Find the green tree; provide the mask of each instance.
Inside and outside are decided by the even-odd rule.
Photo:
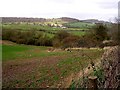
[[[77,47],[78,39],[79,41],[79,36],[69,35],[71,36],[69,36],[62,40],[62,44],[63,48],[72,47]]]
[[[108,32],[107,26],[106,26],[102,24],[98,24],[92,29],[94,29],[93,34],[94,37],[95,35],[95,39],[98,41],[102,41],[109,38],[108,37],[107,30]]]
[[[61,41],[70,35],[67,31],[60,30],[62,31],[58,31],[55,35],[54,38],[59,39]]]
[[[58,31],[55,35],[53,39],[53,46],[56,47],[61,47],[62,45],[62,41],[67,37],[70,35],[67,31]]]

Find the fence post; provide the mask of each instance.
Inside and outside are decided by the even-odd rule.
[[[96,90],[98,88],[97,85],[97,76],[89,76],[88,79],[88,88],[91,89],[91,88]]]

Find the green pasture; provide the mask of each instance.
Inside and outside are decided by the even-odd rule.
[[[79,22],[72,22],[70,23],[65,23],[64,25],[71,28],[80,28],[86,30],[92,27],[93,26],[95,25],[91,23]]]
[[[50,47],[38,46],[24,45],[2,45],[2,60],[5,61],[11,60],[22,59],[29,58],[40,57],[44,57],[58,55],[62,55],[66,53],[67,52],[50,52],[52,53],[47,52],[47,49]]]
[[[29,24],[3,24],[2,27],[3,30],[60,30],[62,28],[56,28],[50,27],[46,25],[46,26],[39,25]]]
[[[38,87],[46,87],[47,85],[53,87],[51,86],[56,87],[58,83],[62,80],[61,77],[65,78],[71,74],[72,73],[77,73],[83,68],[87,67],[91,60],[94,61],[98,60],[98,58],[100,58],[103,52],[103,50],[94,49],[92,50],[88,49],[84,49],[77,51],[67,52],[69,51],[63,51],[47,52],[47,49],[50,47],[38,46],[25,45],[21,45],[15,44],[17,45],[2,45],[2,59],[4,63],[4,64],[8,61],[13,61],[13,63],[16,62],[16,63],[19,67],[19,64],[17,64],[17,61],[22,59],[25,60],[20,62],[22,63],[20,65],[27,59],[29,61],[28,59],[32,59],[34,60],[34,58],[42,58],[47,61],[46,63],[50,62],[48,63],[50,64],[44,64],[44,63],[38,67],[34,68],[30,68],[34,70],[31,72],[25,72],[23,73],[19,72],[19,74],[15,74],[19,77],[18,79],[14,78],[10,82],[8,79],[8,81],[3,83],[3,87],[17,87],[18,84],[21,87],[29,87],[33,88]],[[55,61],[55,63],[52,63],[49,58],[52,58],[56,56],[59,56],[59,61]],[[29,66],[28,64],[24,64],[25,67]],[[39,62],[37,63],[42,63],[39,59]],[[43,83],[45,82],[46,82],[44,86]],[[29,80],[30,80],[30,82],[26,82]],[[61,57],[66,56],[63,58]],[[88,58],[91,57],[92,59]],[[58,60],[57,57],[56,59]],[[34,61],[33,63],[34,66]],[[53,59],[52,61],[54,61]]]
[[[67,31],[72,34],[75,35],[76,35],[80,36],[85,34],[87,32],[85,31],[81,31],[82,29],[69,28],[63,29],[57,28],[53,28],[46,26],[45,27],[36,25],[22,25],[24,24],[20,25],[14,25],[16,24],[12,25],[14,24],[10,25],[3,25],[3,30],[15,30],[28,31],[29,30],[34,31],[34,30],[38,32],[40,32],[48,36],[48,37],[52,37],[50,38],[54,37],[54,33],[57,33],[58,30],[63,30]],[[45,30],[43,31],[38,31],[40,30]],[[52,33],[53,33],[53,34],[52,35]]]
[[[91,24],[86,24],[84,23],[78,22],[74,23],[67,23],[64,25],[68,25],[72,28],[64,28],[56,27],[52,27],[45,25],[45,26],[37,24],[23,24],[25,23],[21,24],[2,24],[2,29],[5,30],[25,30],[23,31],[32,30],[50,30],[48,31],[52,30],[56,30],[54,31],[59,30],[84,30],[82,29],[88,30],[88,28],[86,28],[93,25]],[[85,25],[89,25],[87,26]]]
[[[70,33],[77,36],[81,36],[85,35],[86,32],[80,31],[71,31]]]

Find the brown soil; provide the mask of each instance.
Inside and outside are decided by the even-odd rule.
[[[26,59],[22,60],[13,60],[11,61],[3,62],[2,67],[3,73],[2,71],[3,82],[3,86],[6,87],[6,85],[4,84],[11,82],[15,80],[24,79],[24,75],[29,75],[33,73],[37,73],[38,69],[40,69],[42,67],[50,67],[54,65],[57,65],[57,62],[65,58],[67,56],[51,56],[53,57],[39,58]],[[36,75],[35,75],[36,77],[38,76]]]
[[[40,78],[38,74],[40,74],[38,71],[36,74],[36,70],[37,72],[39,68],[44,67],[54,66],[61,60],[67,57],[68,57],[68,55],[65,55],[61,56],[54,56],[50,57],[38,58],[25,59],[19,60],[13,60],[5,62],[3,62],[2,67],[3,73],[2,71],[3,82],[3,86],[7,87],[6,86],[6,83],[13,82],[15,80],[24,79],[27,78],[23,76],[26,75],[30,75],[31,73],[35,73],[36,75],[36,77]],[[70,84],[71,84],[72,80],[77,80],[82,77],[83,74],[81,70],[79,73],[75,74],[73,74],[73,73],[68,76],[68,77],[64,78],[63,77],[57,87],[69,88]],[[91,73],[92,72],[92,68],[88,69],[88,67],[84,69],[85,76],[86,75],[87,75]],[[0,40],[0,44],[2,41],[2,44],[9,45],[14,45],[15,43],[8,41],[3,41],[5,40],[1,41]],[[97,63],[95,64],[98,65],[99,65],[100,62],[99,62]],[[38,51],[38,53],[41,51],[36,50],[37,53]],[[32,81],[30,80],[26,81],[28,82]],[[45,86],[44,84],[43,86]],[[16,86],[17,88],[17,85]]]
[[[15,45],[16,43],[10,41],[4,40],[0,40],[0,44],[9,45]]]

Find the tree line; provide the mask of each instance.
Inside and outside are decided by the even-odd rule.
[[[117,36],[115,30],[116,28],[117,30],[116,25],[115,23],[112,28],[109,29],[106,25],[100,24],[98,24],[92,28],[89,32],[85,32],[87,33],[83,36],[76,36],[67,32],[68,31],[62,31],[64,30],[59,31],[53,35],[55,36],[51,38],[51,37],[44,33],[37,31],[24,31],[8,30],[3,30],[2,33],[2,38],[3,40],[7,40],[15,42],[19,44],[33,45],[42,46],[52,46],[58,48],[76,47],[102,47],[104,46],[102,42],[105,40],[111,40],[111,39],[117,42]],[[110,45],[114,45],[113,43]]]

